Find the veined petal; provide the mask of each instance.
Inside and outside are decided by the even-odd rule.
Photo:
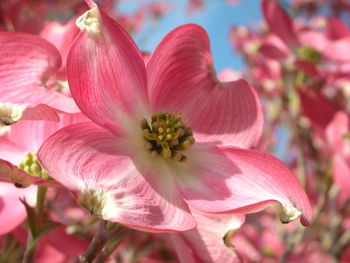
[[[199,26],[190,24],[176,28],[165,37],[155,50],[147,64],[147,68],[150,98],[153,111],[163,110],[174,111],[180,111],[187,123],[192,129],[196,141],[218,141],[224,144],[246,147],[253,145],[259,140],[262,130],[263,121],[260,103],[254,90],[248,83],[243,80],[224,83],[220,83],[213,71],[212,59],[207,33]]]
[[[261,210],[270,204],[279,203],[282,207],[280,215],[282,222],[286,223],[302,215],[302,225],[308,225],[311,219],[311,208],[307,197],[298,180],[284,164],[272,156],[257,151],[230,147],[222,147],[202,146],[202,148],[196,148],[188,150],[187,171],[178,176],[178,181],[185,199],[190,206],[199,210],[207,212],[214,213],[229,211],[240,213],[244,213],[255,212]]]
[[[197,227],[193,230],[181,233],[172,234],[171,236],[176,235],[180,237],[176,238],[172,238],[176,250],[181,263],[189,262],[188,259],[193,257],[193,262],[213,263],[220,262],[228,262],[226,263],[240,262],[233,249],[230,239],[232,233],[242,225],[245,219],[244,215],[236,214],[228,214],[214,215],[202,213],[191,209],[191,211],[197,222]],[[187,247],[187,249],[179,249],[183,247]],[[224,244],[226,240],[227,245]]]
[[[272,32],[279,36],[282,41],[293,50],[298,46],[298,41],[293,25],[293,23],[286,11],[282,9],[277,0],[262,0],[262,9],[264,17],[269,27]]]
[[[17,104],[29,104],[34,106],[38,104],[45,104],[51,107],[67,112],[80,112],[73,99],[53,90],[49,90],[46,86],[47,80],[61,67],[61,60],[60,55],[55,47],[45,40],[35,35],[16,32],[0,32],[0,85],[1,89],[0,102],[9,102]]]
[[[147,106],[147,102],[146,71],[142,57],[136,45],[126,32],[121,27],[121,26],[96,7],[89,10],[77,20],[77,24],[82,30],[75,41],[70,50],[67,61],[67,72],[68,80],[72,95],[80,108],[87,116],[100,125],[109,128],[114,127],[121,127],[125,116],[134,116],[141,113],[145,116],[143,112]]]
[[[85,207],[93,214],[108,220],[116,222],[138,229],[150,231],[185,231],[195,227],[195,222],[191,215],[187,205],[178,191],[172,176],[168,173],[145,168],[141,164],[133,161],[128,155],[135,154],[128,146],[124,138],[117,136],[93,123],[81,123],[62,129],[48,139],[40,149],[38,155],[42,164],[52,177],[71,190],[78,191],[77,199],[80,204]]]
[[[63,113],[59,113],[60,122],[44,121],[23,121],[15,124],[11,126],[11,131],[8,133],[7,138],[12,141],[16,143],[22,150],[22,158],[24,153],[25,152],[36,153],[44,141],[46,139],[55,132],[60,129],[71,124],[86,121],[89,119],[81,113],[71,114]]]
[[[24,197],[29,204],[33,204],[35,200],[36,194],[36,187],[32,186],[28,188],[24,189],[19,189],[8,183],[0,182],[0,222],[1,226],[0,231],[0,235],[5,234],[10,232],[18,226],[26,217],[26,213],[25,208],[19,199]]]

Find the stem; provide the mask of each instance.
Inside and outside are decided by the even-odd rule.
[[[97,257],[95,263],[101,263],[106,262],[106,261],[108,258],[118,246],[122,240],[122,239],[128,231],[128,229],[123,227],[124,228],[121,228],[117,227],[117,229],[112,231],[106,235],[108,241],[104,249],[101,254]],[[111,237],[110,239],[107,237]]]
[[[102,218],[98,223],[98,227],[96,233],[91,242],[86,252],[83,254],[79,256],[79,262],[82,263],[90,263],[99,255],[102,250],[107,240],[105,236],[105,222]]]
[[[36,232],[40,229],[43,222],[44,216],[45,196],[46,198],[47,187],[38,187],[36,201],[36,207],[37,217],[36,228],[35,226]],[[23,261],[21,262],[25,263],[29,263],[33,262],[33,258],[36,247],[36,244],[32,244],[35,238],[36,233],[31,233],[31,231],[29,231],[28,236],[26,249],[24,253]]]
[[[36,207],[38,218],[38,222],[39,223],[36,225],[40,227],[43,221],[44,215],[45,197],[46,197],[47,187],[38,187],[36,203]]]

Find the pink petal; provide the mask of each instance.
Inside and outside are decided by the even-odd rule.
[[[48,41],[54,45],[60,53],[62,58],[63,68],[65,65],[70,46],[75,38],[79,32],[79,28],[75,25],[75,21],[72,19],[67,23],[63,25],[55,21],[46,24],[42,31],[40,32],[40,36]]]
[[[304,87],[304,89],[298,89],[301,104],[302,114],[310,120],[314,128],[318,129],[323,132],[331,121],[333,117],[337,110],[334,105],[331,104],[329,100],[324,97],[323,95],[318,92],[314,91],[308,87]]]
[[[350,198],[350,169],[349,164],[345,161],[343,157],[339,155],[334,156],[333,164],[334,178],[336,183],[338,186],[342,194],[348,198]]]
[[[350,43],[350,36],[349,36],[336,40],[335,40],[329,43],[323,52],[323,55],[330,60],[342,62],[346,62],[350,60],[350,55],[348,51],[348,50]]]
[[[282,41],[293,50],[293,49],[297,48],[298,44],[298,40],[293,26],[293,23],[289,16],[287,12],[280,7],[277,0],[262,0],[262,9],[264,17],[269,27],[272,32],[279,36]]]
[[[78,19],[78,24],[84,29],[78,36],[71,48],[67,62],[67,73],[69,85],[73,96],[78,105],[86,115],[100,125],[107,127],[115,126],[120,127],[126,116],[137,114],[147,105],[147,100],[146,73],[144,63],[141,55],[136,45],[126,32],[113,20],[104,13],[96,8],[93,8]],[[92,24],[93,30],[88,26]]]
[[[18,188],[26,188],[31,185],[33,184],[41,186],[54,187],[59,188],[63,187],[59,183],[51,181],[49,181],[36,177],[34,177],[28,174],[24,171],[18,168],[6,160],[0,159],[0,182],[4,182],[13,184],[14,185]]]
[[[0,138],[0,146],[1,144],[0,153],[0,159],[4,159],[14,164],[18,164],[23,158],[24,151],[20,146],[15,143],[11,141],[7,138]]]
[[[180,262],[188,262],[188,259],[183,257],[185,256],[191,258],[188,252],[184,254],[184,249],[179,249],[180,246],[187,246],[193,254],[193,262],[204,262],[208,263],[225,262],[227,263],[240,262],[234,251],[226,246],[223,239],[227,232],[237,230],[243,223],[246,218],[242,215],[236,214],[214,215],[206,214],[191,210],[198,224],[196,229],[182,233],[172,234],[179,236],[183,241],[183,245],[178,238],[172,239],[174,243],[181,243],[175,245]]]
[[[50,107],[44,104],[39,104],[33,107],[28,107],[24,110],[22,118],[22,120],[38,120],[55,121],[59,122],[59,118],[57,112]]]
[[[80,191],[80,197],[89,190],[100,194],[106,203],[101,212],[103,218],[114,222],[118,222],[137,229],[152,231],[185,231],[195,227],[195,222],[190,213],[188,207],[182,198],[176,187],[171,174],[165,170],[159,171],[149,168],[135,158],[131,160],[129,156],[135,154],[135,148],[130,149],[130,142],[126,142],[123,138],[114,135],[108,131],[92,123],[81,123],[64,128],[49,138],[40,149],[38,155],[42,164],[52,177],[71,190]]]
[[[24,152],[36,153],[44,141],[51,135],[58,130],[62,128],[71,124],[88,120],[82,113],[71,114],[63,113],[58,114],[60,118],[60,122],[44,121],[22,121],[15,124],[11,126],[11,130],[7,137],[10,140],[16,143],[22,149],[21,156],[23,157]]]
[[[35,200],[36,194],[36,187],[31,187],[23,189],[19,189],[13,186],[12,184],[0,182],[0,223],[1,227],[0,228],[0,235],[5,234],[10,232],[18,226],[26,217],[26,213],[25,209],[23,205],[19,199],[24,198],[28,203],[33,204]]]
[[[178,176],[178,181],[185,199],[190,206],[202,211],[214,213],[228,211],[233,211],[239,213],[246,213],[259,211],[268,205],[276,203],[280,204],[282,208],[280,214],[282,222],[289,222],[302,214],[302,224],[307,225],[311,219],[311,208],[307,197],[298,180],[293,174],[282,162],[271,156],[257,151],[230,147],[221,147],[199,146],[190,153],[188,153],[187,167],[187,171]]]
[[[350,32],[346,25],[341,21],[341,19],[334,17],[329,17],[327,23],[326,30],[325,34],[326,32],[327,37],[334,40],[342,38],[350,35]]]
[[[329,124],[326,129],[326,135],[328,143],[332,149],[335,153],[337,152],[340,154],[345,152],[346,144],[349,143],[345,141],[343,137],[345,134],[349,132],[349,121],[348,117],[345,112],[339,111],[334,116],[332,120]],[[350,154],[350,152],[347,153]]]
[[[259,52],[270,58],[277,60],[283,60],[290,56],[290,51],[288,48],[280,38],[273,34],[272,34],[265,38],[264,40],[260,48],[259,47]]]
[[[66,96],[60,93],[48,89],[45,85],[46,81],[61,67],[61,60],[60,55],[54,46],[45,40],[37,36],[24,33],[14,32],[0,32],[0,80],[1,94],[0,98],[1,102],[8,102],[22,104],[29,104],[34,105],[41,104],[45,104],[51,107],[67,112],[77,112],[79,111],[72,98]]]
[[[301,45],[311,47],[319,51],[320,52],[324,52],[325,49],[329,43],[329,40],[325,37],[324,33],[318,32],[317,31],[305,30],[306,31],[301,31],[298,33],[298,37],[301,43]]]
[[[248,83],[243,80],[224,83],[220,83],[213,71],[212,58],[210,51],[209,40],[205,30],[196,25],[188,24],[177,28],[170,32],[158,46],[152,55],[147,65],[150,97],[153,111],[164,109],[170,111],[180,111],[194,132],[194,136],[197,141],[218,141],[225,144],[247,147],[257,142],[261,136],[263,120],[260,103],[254,90]]]
[[[86,251],[88,247],[88,243],[87,242],[80,239],[75,236],[67,234],[65,228],[66,227],[57,227],[52,230],[46,235],[47,240],[50,244],[52,246],[66,255],[73,257],[77,257],[78,256]]]

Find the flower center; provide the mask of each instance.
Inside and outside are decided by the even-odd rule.
[[[315,49],[311,47],[307,46],[303,46],[297,49],[297,57],[302,60],[304,60],[316,65],[317,64],[321,61],[322,57],[322,54]]]
[[[180,162],[184,162],[187,158],[182,152],[190,148],[195,142],[191,128],[185,125],[183,119],[179,113],[172,114],[165,111],[160,111],[152,115],[152,120],[150,126],[146,119],[142,119],[141,126],[143,133],[143,137],[145,140],[145,149],[149,152],[152,157],[161,156],[167,159],[172,159]]]
[[[23,161],[18,164],[18,168],[24,171],[30,175],[32,176],[41,178],[46,180],[50,179],[49,175],[48,174],[41,166],[37,158],[37,155],[34,153],[26,153],[25,152]]]

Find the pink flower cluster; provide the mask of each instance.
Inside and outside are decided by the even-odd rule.
[[[78,258],[80,262],[104,262],[114,259],[120,262],[238,262],[249,258],[250,253],[234,251],[234,231],[244,223],[246,214],[258,212],[272,205],[284,224],[300,217],[304,226],[309,225],[313,216],[309,200],[298,179],[286,165],[271,155],[255,149],[262,146],[260,138],[263,132],[263,110],[256,89],[243,79],[229,80],[215,74],[208,36],[203,27],[193,24],[182,25],[168,33],[151,54],[142,54],[128,33],[140,28],[146,13],[158,18],[168,10],[165,6],[148,5],[128,17],[115,13],[113,1],[100,1],[99,6],[91,0],[81,1],[43,1],[20,0],[1,3],[0,37],[0,231],[1,261],[8,262],[73,262]],[[254,82],[258,79],[263,88],[267,79],[263,67],[272,72],[271,83],[280,83],[280,78],[286,81],[301,78],[292,96],[286,91],[287,100],[299,99],[305,117],[309,118],[308,132],[314,127],[312,138],[326,139],[322,149],[334,158],[335,169],[348,169],[348,144],[343,140],[348,131],[348,117],[343,107],[333,116],[326,106],[320,106],[318,110],[325,110],[330,122],[324,124],[325,116],[317,118],[313,108],[321,96],[327,104],[326,89],[310,89],[314,83],[331,81],[326,75],[346,71],[347,54],[331,52],[330,49],[341,50],[346,43],[346,36],[331,37],[293,23],[275,1],[263,1],[263,8],[271,33],[263,36],[254,35],[242,37],[238,31],[234,38],[235,42],[254,64],[251,77]],[[285,89],[294,89],[286,85],[261,94],[272,96],[283,94]],[[290,115],[299,119],[299,110],[291,107]],[[337,172],[334,177],[341,182],[345,180],[342,172]],[[323,41],[313,48],[314,37]],[[55,22],[45,21],[45,17],[54,17]],[[254,41],[259,47],[248,48]]]

